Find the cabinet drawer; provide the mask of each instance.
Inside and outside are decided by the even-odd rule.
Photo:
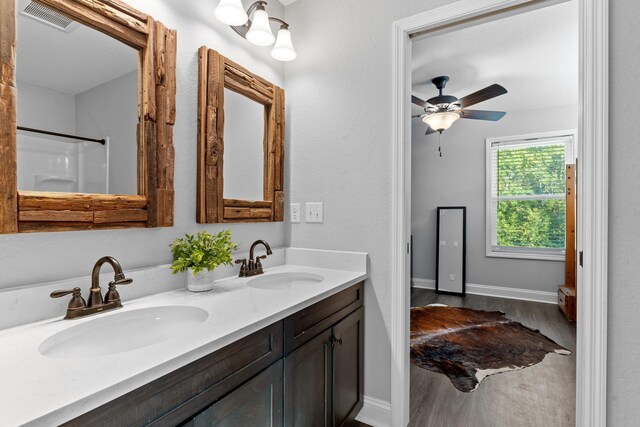
[[[167,425],[175,426],[213,403],[282,357],[282,322],[278,322],[187,365],[83,415],[65,424],[69,426],[116,426]]]
[[[363,305],[364,290],[363,281],[357,284],[288,317],[284,321],[284,353],[287,354],[310,340],[317,335],[330,327],[349,314]]]

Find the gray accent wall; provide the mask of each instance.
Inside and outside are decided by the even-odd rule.
[[[438,154],[438,134],[425,135],[426,125],[419,119],[412,119],[412,232],[414,239],[414,277],[434,280],[436,256],[436,207],[441,206],[467,206],[467,283],[542,291],[557,292],[557,285],[564,283],[564,263],[560,261],[547,261],[486,257],[486,194],[485,139],[489,138],[561,130],[576,129],[578,125],[578,105],[560,107],[525,111],[510,111],[498,123],[474,120],[460,120],[441,135],[442,158]]]

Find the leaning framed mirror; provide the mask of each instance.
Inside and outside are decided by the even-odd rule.
[[[173,225],[173,126],[175,122],[175,94],[176,32],[165,27],[162,23],[118,0],[0,0],[2,15],[0,22],[0,233],[168,226]]]
[[[199,52],[198,121],[197,223],[246,222],[272,222],[283,221],[284,199],[284,90],[207,47],[201,47]]]

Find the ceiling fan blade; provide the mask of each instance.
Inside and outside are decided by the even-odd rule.
[[[496,121],[500,120],[507,112],[496,111],[480,110],[470,110],[466,109],[460,111],[460,118],[465,119],[472,119],[481,120]]]
[[[418,118],[423,116],[425,114],[420,114],[416,115],[412,115],[412,118]]]
[[[432,134],[438,132],[429,126],[427,126],[427,129],[425,135],[427,135]]]
[[[411,97],[411,102],[414,104],[426,109],[427,108],[431,105],[427,103],[427,102],[413,95]]]
[[[461,98],[456,102],[463,108],[482,102],[507,93],[507,90],[499,84],[494,84],[485,88]]]

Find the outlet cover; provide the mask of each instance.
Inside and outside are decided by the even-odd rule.
[[[307,223],[323,223],[323,202],[313,202],[305,204],[306,210],[306,214],[305,218]]]
[[[300,223],[300,203],[291,203],[290,206],[290,222],[293,223]]]

